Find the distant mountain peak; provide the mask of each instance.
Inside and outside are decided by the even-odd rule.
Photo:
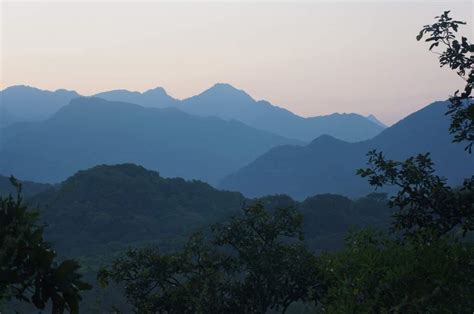
[[[220,83],[216,83],[210,88],[213,89],[211,88],[221,89],[238,90],[240,89],[235,88],[235,87],[228,83],[222,83],[218,82]]]
[[[332,116],[336,117],[343,116],[356,116],[359,114],[353,113],[340,112],[336,112],[328,115],[326,116]]]
[[[41,91],[41,90],[35,87],[30,86],[26,85],[12,85],[7,87],[2,90],[4,92],[8,90],[8,91],[21,90],[34,90]]]
[[[172,106],[176,104],[177,100],[173,97],[169,96],[163,87],[157,87],[148,90],[142,93],[137,91],[130,91],[125,89],[121,89],[113,90],[96,94],[95,96],[111,101],[118,101],[132,103],[140,105],[146,107],[150,107],[163,108]]]
[[[345,141],[343,141],[332,136],[330,135],[324,134],[319,136],[312,141],[310,143],[308,146],[313,146],[326,144],[325,145],[332,143],[341,143],[341,142],[345,143]]]
[[[371,114],[366,117],[366,118],[371,121],[385,128],[387,128],[387,125],[382,122],[372,114]]]
[[[249,101],[254,102],[255,100],[243,90],[235,88],[235,87],[227,83],[216,83],[211,87],[200,94],[198,95],[200,96],[223,97],[240,97],[244,99]]]
[[[168,94],[164,88],[162,87],[156,87],[151,89],[150,89],[144,92],[143,94],[149,93],[158,94],[163,94],[168,96]]]

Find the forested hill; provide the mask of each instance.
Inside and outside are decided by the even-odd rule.
[[[41,210],[41,217],[48,226],[46,232],[49,240],[66,254],[75,255],[80,253],[105,252],[108,247],[112,249],[124,248],[133,243],[152,241],[166,247],[170,246],[175,241],[200,227],[217,221],[242,208],[245,200],[240,193],[220,191],[201,181],[186,181],[180,178],[163,178],[158,173],[133,164],[122,164],[111,166],[98,166],[84,171],[80,171],[66,180],[55,190],[49,190],[32,197],[29,202],[39,206]]]
[[[53,189],[46,190],[28,199],[30,204],[39,206],[42,220],[48,226],[45,230],[48,239],[63,255],[70,256],[102,254],[135,245],[154,243],[164,250],[175,248],[184,237],[195,231],[240,213],[243,206],[249,205],[255,202],[261,202],[270,209],[280,207],[292,206],[300,209],[304,216],[307,241],[314,250],[331,249],[340,247],[344,234],[351,225],[376,225],[386,222],[389,215],[384,196],[375,194],[354,201],[339,195],[319,195],[298,203],[286,195],[269,196],[258,200],[245,198],[239,193],[218,190],[205,183],[198,181],[186,181],[180,178],[163,178],[158,173],[133,164],[122,164],[110,166],[97,166],[77,173]]]

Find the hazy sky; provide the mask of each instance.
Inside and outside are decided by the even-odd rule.
[[[445,99],[451,92],[462,87],[462,81],[451,71],[439,68],[436,56],[427,52],[427,46],[416,41],[415,37],[422,25],[432,22],[434,16],[449,8],[456,18],[470,22],[465,31],[472,39],[473,1],[461,2],[368,1],[362,2],[253,2],[211,3],[109,2],[62,3],[58,2],[1,2],[1,53],[0,88],[22,84],[53,90],[60,88],[73,89],[84,95],[119,88],[142,91],[161,85],[174,97],[183,98],[196,94],[217,82],[226,82],[246,91],[256,99],[265,99],[304,116],[343,112],[373,113],[386,123],[391,123],[437,99]]]

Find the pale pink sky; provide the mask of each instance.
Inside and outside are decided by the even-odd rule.
[[[255,2],[166,3],[158,2],[107,2],[64,3],[56,2],[1,2],[1,54],[0,89],[20,83],[50,90],[61,88],[73,89],[85,95],[118,88],[142,91],[161,85],[174,97],[183,98],[196,94],[217,82],[226,82],[246,91],[256,99],[265,99],[301,115],[308,116],[342,112],[372,113],[389,124],[435,100],[444,99],[453,91],[462,87],[462,82],[449,70],[439,68],[436,56],[427,52],[427,46],[416,41],[415,37],[422,25],[432,22],[434,16],[449,8],[453,16],[470,23],[463,31],[472,39],[473,2],[407,1],[324,2],[314,1],[285,3]]]

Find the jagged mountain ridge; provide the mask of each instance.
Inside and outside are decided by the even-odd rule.
[[[145,107],[162,108],[173,107],[194,115],[203,116],[215,116],[227,120],[236,120],[258,129],[265,130],[284,137],[297,139],[303,141],[309,141],[320,135],[328,134],[341,139],[353,142],[368,139],[380,133],[385,127],[358,114],[336,114],[306,118],[297,115],[283,108],[274,105],[264,100],[256,101],[244,91],[239,90],[228,84],[219,83],[199,94],[183,100],[179,100],[169,96],[163,88],[159,87],[143,92],[133,92],[126,90],[115,90],[99,93],[94,96],[108,100],[134,103]],[[44,120],[49,117],[72,99],[81,96],[75,92],[58,91],[54,92],[45,91],[25,86],[12,86],[0,92],[1,103],[0,108],[0,127],[17,122],[23,122]],[[31,116],[31,113],[40,110],[44,107],[50,108],[43,113]],[[31,95],[37,95],[34,100],[28,100]],[[23,108],[22,110],[11,110],[11,108]],[[52,102],[52,106],[47,105],[47,101]],[[53,99],[51,95],[56,95]]]

